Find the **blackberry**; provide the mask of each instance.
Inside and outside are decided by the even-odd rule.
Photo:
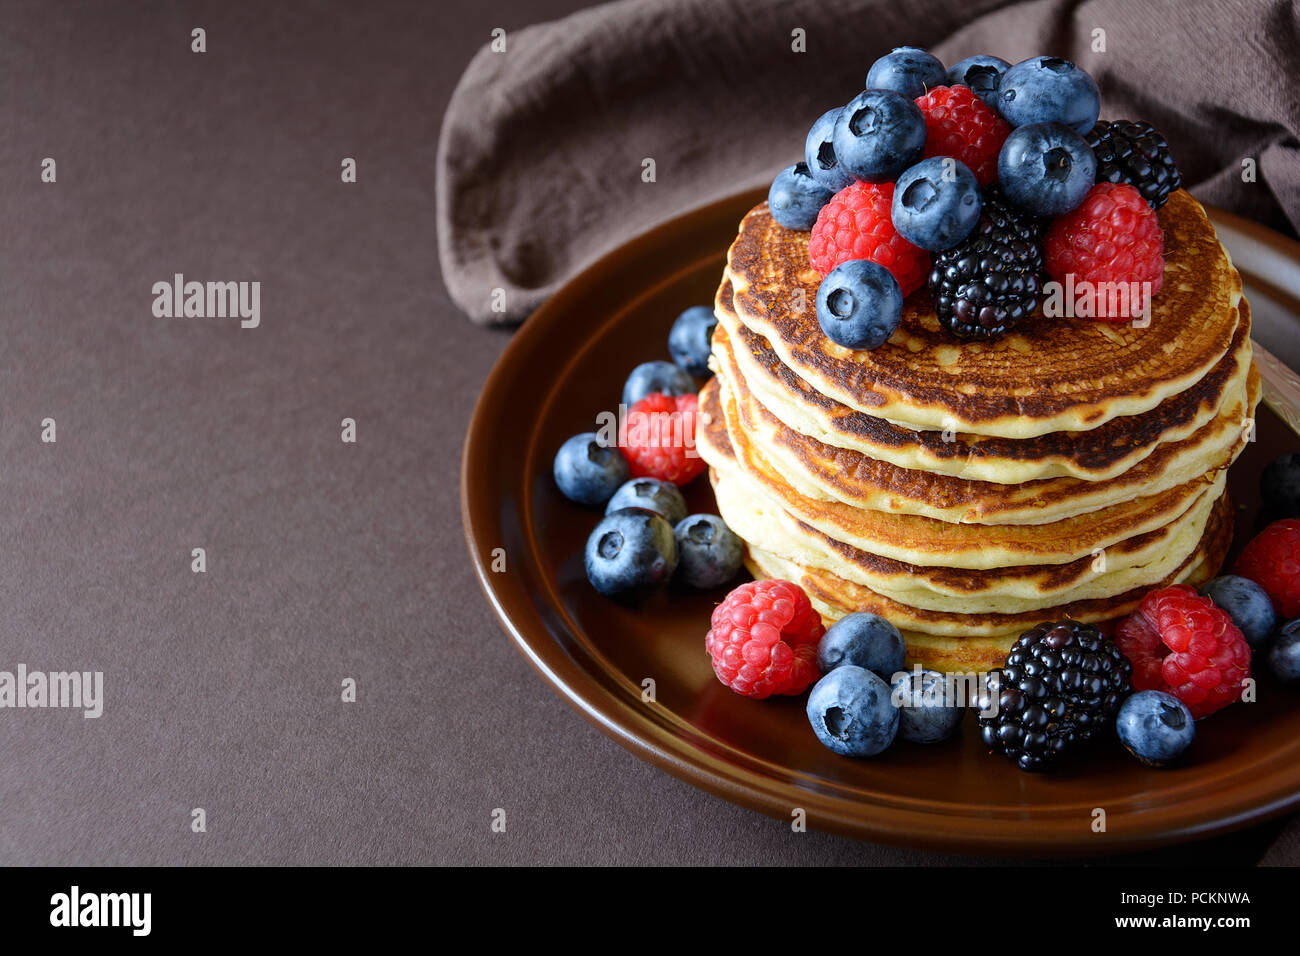
[[[995,186],[983,191],[980,219],[968,236],[954,247],[934,254],[928,283],[938,318],[953,333],[964,338],[987,338],[999,335],[1037,311],[1045,279],[1042,243],[1043,222],[1013,206]]]
[[[1097,160],[1096,182],[1126,183],[1134,186],[1153,209],[1159,209],[1165,204],[1170,193],[1181,187],[1181,175],[1163,135],[1148,122],[1114,121],[1099,121],[1085,137]]]
[[[1003,667],[992,672],[980,708],[979,723],[982,741],[995,753],[1001,753],[1016,761],[1021,770],[1034,771],[1052,767],[1069,751],[1084,744],[1111,723],[1119,706],[1131,690],[1132,665],[1126,656],[1094,626],[1068,620],[1040,624],[1021,636],[1012,648]],[[998,695],[996,713],[986,717],[993,693]]]

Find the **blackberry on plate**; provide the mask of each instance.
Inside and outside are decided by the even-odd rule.
[[[1044,280],[1044,259],[1041,241],[1042,222],[1011,205],[997,188],[984,189],[980,219],[966,238],[949,249],[934,253],[928,284],[938,318],[952,333],[964,338],[986,338],[999,335],[1033,314],[1040,303]]]
[[[1014,760],[1022,770],[1035,771],[1052,767],[1072,750],[1084,744],[1111,723],[1120,705],[1131,690],[1132,665],[1122,652],[1095,627],[1069,619],[1041,624],[1022,635],[1012,648],[1003,667],[991,673],[985,699],[980,701],[979,724],[983,743],[993,751]]]
[[[1135,187],[1153,209],[1159,209],[1165,204],[1170,193],[1181,187],[1181,174],[1173,159],[1164,136],[1148,122],[1118,121],[1098,121],[1085,138],[1094,153],[1097,163],[1096,182],[1127,183]]]

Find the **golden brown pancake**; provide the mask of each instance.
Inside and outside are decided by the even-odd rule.
[[[1064,563],[1111,547],[1130,538],[1162,528],[1187,513],[1203,495],[1221,490],[1222,478],[1219,473],[1202,476],[1162,492],[1119,500],[1105,508],[1046,524],[1027,525],[958,524],[916,515],[892,514],[850,506],[838,501],[814,500],[801,495],[773,469],[744,429],[728,427],[735,416],[724,407],[721,415],[732,455],[744,473],[791,514],[836,539],[871,554],[924,566],[975,569],[989,569],[1028,565],[1051,565]],[[714,449],[723,445],[715,436],[714,415],[696,435],[700,454],[716,467]]]
[[[764,202],[745,216],[728,256],[728,276],[734,287],[735,312],[741,323],[766,338],[783,362],[816,391],[859,411],[914,429],[946,429],[1010,438],[1026,438],[1062,431],[1091,430],[1115,418],[1149,413],[1168,398],[1194,386],[1227,355],[1237,331],[1241,283],[1200,204],[1184,191],[1173,193],[1158,215],[1164,232],[1165,277],[1146,328],[1075,318],[1042,319],[1025,323],[1018,330],[991,341],[961,342],[939,324],[924,289],[907,300],[899,329],[887,343],[873,350],[849,350],[830,341],[821,331],[815,315],[816,290],[821,278],[808,262],[807,234],[776,225]]]
[[[1215,417],[1181,441],[1158,443],[1152,452],[1115,478],[1089,482],[1075,477],[1048,478],[1008,485],[956,477],[944,473],[907,469],[861,452],[827,444],[788,427],[751,393],[735,359],[727,332],[721,327],[715,330],[713,344],[720,376],[701,393],[701,409],[717,404],[717,389],[725,381],[735,408],[736,426],[744,430],[777,472],[804,497],[840,501],[854,507],[968,523],[1039,524],[1093,511],[1123,497],[1158,492],[1228,466],[1245,447],[1243,423],[1259,402],[1261,385],[1258,369],[1251,365],[1241,396],[1229,396]]]
[[[735,364],[737,383],[791,430],[834,447],[858,452],[905,469],[1010,484],[1066,475],[1096,482],[1114,477],[1135,466],[1163,443],[1184,440],[1213,419],[1234,391],[1244,390],[1251,365],[1249,309],[1244,298],[1240,304],[1240,321],[1227,356],[1192,388],[1171,397],[1147,415],[1119,417],[1089,431],[1059,432],[1023,439],[1009,439],[945,431],[909,429],[854,409],[820,393],[783,364],[766,339],[739,323],[728,307],[730,284],[724,279],[715,305],[720,321],[713,341],[721,364]]]
[[[700,452],[710,464],[717,503],[723,519],[750,544],[802,565],[823,568],[896,601],[932,610],[1016,612],[1050,606],[1064,600],[1100,597],[1161,580],[1195,548],[1223,481],[1213,481],[1185,513],[1162,527],[1125,539],[1097,554],[1089,552],[1059,564],[1012,565],[988,569],[968,569],[925,565],[901,561],[854,546],[805,521],[787,509],[785,499],[752,480],[737,462],[732,439],[721,421],[718,384],[705,389],[698,439]]]
[[[1024,615],[992,617],[977,615],[922,615],[824,571],[799,567],[774,555],[749,546],[745,563],[755,578],[778,578],[793,581],[803,588],[827,625],[851,612],[866,611],[879,614],[898,625],[907,643],[907,663],[942,671],[985,671],[1001,665],[1009,648],[1019,635],[1040,622],[1068,617],[1107,628],[1136,609],[1142,597],[1152,589],[1182,583],[1197,587],[1216,575],[1231,542],[1233,508],[1226,494],[1217,504],[1199,547],[1176,571],[1151,587],[1144,587],[1100,601],[1074,602]]]

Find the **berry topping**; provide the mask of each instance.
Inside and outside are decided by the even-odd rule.
[[[744,584],[732,591],[714,611],[706,641],[706,647],[719,680],[739,694],[760,699],[775,695],[798,695],[817,679],[816,655],[818,642],[824,630],[820,617],[801,588],[791,582],[780,580],[764,580]]]
[[[1009,200],[1032,215],[1052,217],[1063,215],[1077,207],[1084,199],[1096,181],[1096,160],[1084,138],[1066,125],[1045,123],[1019,127],[1011,132],[1004,143],[998,159],[998,175],[1000,187]]]
[[[833,134],[834,151],[845,171],[858,180],[866,182],[892,181],[904,170],[920,159],[926,146],[927,124],[915,101],[889,90],[869,89],[859,94],[840,111]]]
[[[648,591],[666,583],[676,568],[678,559],[671,525],[660,515],[643,509],[631,508],[617,511],[605,517],[592,532],[588,539],[585,551],[585,568],[589,581],[598,592],[607,597]]]
[[[891,209],[892,220],[897,230],[907,240],[925,250],[938,251],[949,248],[966,238],[979,220],[981,204],[981,191],[975,176],[966,165],[949,157],[936,157],[924,160],[903,173],[896,186]]]
[[[834,342],[848,349],[872,349],[878,347],[890,338],[900,323],[903,298],[898,283],[889,271],[874,262],[854,258],[839,264],[820,283],[816,298],[816,312],[822,331]]]
[[[966,86],[939,86],[918,99],[916,103],[924,117],[926,132],[924,156],[928,158],[939,156],[955,158],[970,168],[981,186],[988,186],[997,179],[999,153],[1011,130],[1010,125]]]
[[[805,144],[805,164],[812,178],[823,187],[833,193],[845,188],[853,182],[853,178],[843,167],[836,155],[832,138],[841,109],[836,108],[826,112],[815,122],[807,136]]]
[[[810,723],[819,741],[833,752],[846,756],[867,757],[879,754],[890,746],[898,733],[900,721],[900,710],[894,706],[890,684],[874,673],[854,665],[845,665],[832,671],[818,681],[809,696],[805,710]]]
[[[853,259],[870,260],[889,270],[897,281],[904,297],[922,285],[929,267],[929,255],[902,237],[893,225],[891,211],[895,187],[893,183],[854,183],[836,194],[820,212],[809,240],[809,254],[812,267],[824,276],[841,263]]]
[[[1181,187],[1181,174],[1173,159],[1165,138],[1148,122],[1114,121],[1098,121],[1085,138],[1097,159],[1097,182],[1126,183],[1135,187],[1154,210],[1162,208],[1171,192]]]
[[[987,55],[976,55],[960,61],[948,71],[947,80],[949,86],[963,85],[969,88],[987,105],[996,111],[998,88],[1002,75],[1012,66],[1009,62],[998,57]]]
[[[1137,611],[1117,625],[1116,642],[1133,664],[1133,687],[1138,690],[1160,690],[1179,698],[1197,720],[1217,711],[1240,697],[1243,680],[1250,676],[1251,651],[1244,638],[1227,613],[1186,585],[1175,585],[1147,594]]]
[[[717,324],[717,318],[711,306],[693,306],[683,311],[674,322],[668,338],[668,349],[676,365],[690,375],[700,379],[707,379],[713,374],[708,366],[713,332]]]
[[[990,337],[1001,334],[1033,314],[1039,304],[1044,281],[1039,222],[1009,204],[995,187],[984,191],[980,219],[968,237],[952,248],[935,254],[928,282],[937,318],[959,337]]]
[[[570,438],[558,450],[553,463],[553,477],[564,496],[577,503],[591,506],[604,505],[628,477],[629,469],[627,460],[615,447],[602,445],[596,433],[584,433]]]
[[[694,380],[688,372],[671,362],[663,361],[653,361],[640,364],[631,373],[625,383],[622,393],[622,403],[629,408],[651,393],[658,393],[673,396],[692,394],[696,392],[696,386]]]
[[[914,670],[895,673],[891,681],[892,700],[899,705],[899,736],[905,740],[924,744],[935,743],[950,737],[959,725],[965,710],[964,701],[957,691],[956,684],[944,673],[932,670],[922,670],[918,665]]]
[[[979,701],[981,738],[987,747],[1016,761],[1020,769],[1032,771],[1048,768],[1061,760],[1069,751],[1086,743],[1109,724],[1124,697],[1130,692],[1131,665],[1117,646],[1105,638],[1097,627],[1070,620],[1044,623],[1023,634],[1013,646],[1002,668],[991,672],[985,696]]]
[[[1100,108],[1100,94],[1097,84],[1089,74],[1070,61],[1050,56],[1039,56],[1021,62],[1007,70],[1000,80],[998,90],[998,110],[1014,127],[1043,123],[1058,123],[1066,125],[1081,135],[1087,134],[1097,121]]]
[[[697,477],[706,467],[696,448],[695,440],[698,399],[695,393],[674,397],[654,392],[635,404],[628,410],[620,443],[633,478],[650,477],[682,486]]]
[[[1287,621],[1300,615],[1300,519],[1283,519],[1272,523],[1246,545],[1237,561],[1236,572],[1260,585],[1271,599],[1279,615]]]
[[[947,73],[941,61],[923,49],[907,46],[898,48],[876,60],[869,70],[865,84],[868,89],[880,89],[891,90],[913,100],[922,95],[928,90],[946,83]]]
[[[774,219],[783,227],[794,230],[810,230],[820,210],[833,195],[833,191],[825,187],[812,176],[805,161],[783,169],[773,181],[768,194],[769,209]]]
[[[605,514],[628,508],[640,508],[658,513],[674,526],[688,515],[687,505],[681,492],[675,484],[648,477],[630,479],[616,491],[607,504]]]
[[[1285,683],[1300,682],[1300,619],[1290,622],[1285,626],[1269,651],[1267,659],[1270,669],[1277,678]]]
[[[874,672],[888,680],[903,668],[906,649],[905,641],[896,626],[877,615],[867,612],[857,612],[845,616],[832,624],[827,630],[819,645],[817,659],[819,669],[823,674],[843,665],[852,664]]]
[[[1125,749],[1146,766],[1162,767],[1175,760],[1185,752],[1195,738],[1194,718],[1186,705],[1172,695],[1157,690],[1144,690],[1133,694],[1124,701],[1116,717],[1117,734]]]
[[[1210,581],[1200,589],[1202,594],[1212,600],[1216,606],[1226,612],[1252,648],[1262,647],[1272,637],[1278,622],[1272,602],[1267,593],[1255,582],[1243,577],[1234,575],[1224,575]]]
[[[678,577],[688,585],[702,589],[710,589],[727,583],[739,573],[743,559],[743,546],[740,539],[719,516],[710,514],[696,514],[685,518],[676,525],[674,531],[679,557]]]
[[[1078,208],[1054,221],[1047,234],[1045,244],[1047,270],[1052,278],[1068,286],[1072,280],[1078,315],[1116,323],[1149,314],[1150,297],[1160,290],[1163,279],[1163,235],[1157,216],[1134,187],[1124,184],[1100,183],[1094,186]]]

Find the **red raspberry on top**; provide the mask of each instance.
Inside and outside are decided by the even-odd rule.
[[[1045,238],[1046,268],[1053,279],[1065,285],[1072,274],[1076,290],[1070,304],[1084,298],[1089,304],[1092,318],[1117,323],[1143,315],[1149,296],[1160,290],[1163,278],[1163,234],[1156,214],[1132,185],[1098,182],[1076,209],[1054,220]],[[1132,283],[1149,283],[1149,287],[1133,287]],[[1114,284],[1129,284],[1125,289]]]
[[[1251,651],[1244,637],[1225,612],[1187,585],[1176,585],[1147,594],[1138,611],[1118,624],[1115,641],[1134,666],[1132,681],[1135,690],[1160,690],[1174,695],[1187,706],[1195,719],[1208,716],[1240,698],[1243,681],[1250,676]]]
[[[817,648],[824,631],[821,619],[800,587],[788,581],[773,579],[747,583],[733,590],[714,611],[706,641],[706,647],[719,680],[737,693],[757,699],[778,695],[798,695],[818,679]]]
[[[620,437],[620,448],[630,464],[630,477],[650,477],[682,485],[696,478],[707,467],[695,447],[698,399],[695,393],[674,397],[661,393],[651,393],[628,408]]]
[[[1236,570],[1238,574],[1255,582],[1269,595],[1279,615],[1288,620],[1300,616],[1300,519],[1284,519],[1272,523],[1246,545],[1237,561]]]
[[[889,270],[899,284],[905,297],[924,283],[930,267],[930,255],[905,239],[894,229],[891,216],[894,182],[874,184],[855,182],[834,195],[819,213],[808,242],[811,266],[824,276],[842,262],[853,259],[870,260]]]
[[[934,87],[915,101],[925,118],[927,135],[924,157],[953,157],[969,167],[981,186],[988,186],[998,178],[998,155],[1011,130],[1011,125],[966,86]]]

